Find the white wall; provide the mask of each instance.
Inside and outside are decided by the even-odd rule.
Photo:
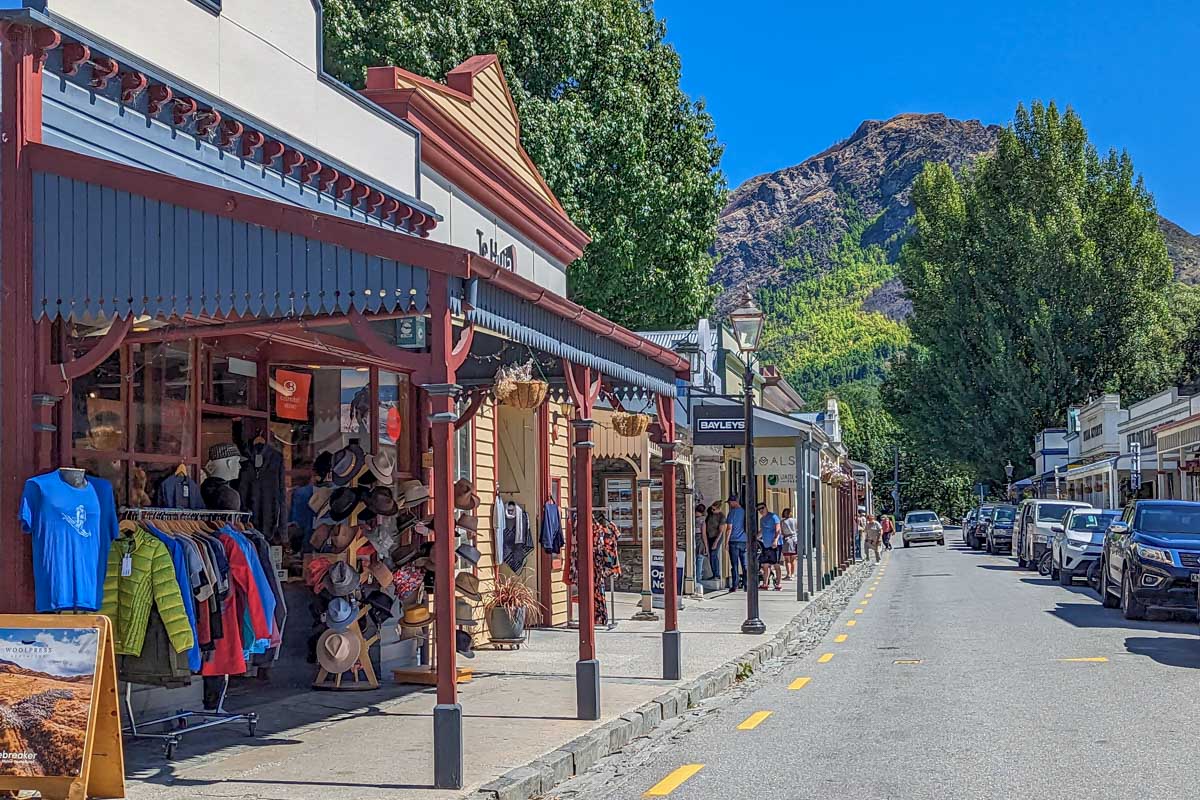
[[[417,133],[370,110],[318,76],[317,30],[319,17],[311,0],[224,0],[220,16],[186,0],[47,0],[50,11],[96,37],[110,41],[166,76],[174,76],[378,181],[404,193],[417,196]]]

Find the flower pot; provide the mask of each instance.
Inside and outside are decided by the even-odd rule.
[[[518,381],[510,383],[506,391],[497,390],[497,399],[506,405],[512,407],[530,410],[539,407],[546,398],[548,391],[548,383],[540,380]]]
[[[613,414],[612,420],[614,432],[623,437],[632,438],[638,438],[647,431],[650,419],[647,414],[618,412]]]
[[[523,639],[525,634],[526,609],[522,608],[515,609],[498,606],[489,610],[487,619],[489,631],[489,635],[492,640],[507,641]]]

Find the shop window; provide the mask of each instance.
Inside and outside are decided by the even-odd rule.
[[[126,424],[122,388],[121,354],[117,352],[104,361],[97,369],[72,381],[72,439],[74,448],[105,451],[125,451],[125,438]]]
[[[74,467],[86,470],[88,474],[106,480],[112,484],[118,507],[127,505],[126,477],[125,473],[127,462],[121,459],[110,459],[98,455],[76,454],[74,458]]]
[[[174,344],[133,344],[130,349],[132,369],[131,374],[133,433],[132,449],[138,452],[170,454],[186,457],[194,455],[194,409],[192,401],[192,362],[189,342]]]
[[[473,420],[465,423],[455,433],[455,480],[464,479],[470,481],[474,481],[473,446],[474,424]],[[466,411],[468,403],[460,399],[457,406],[457,411],[460,415]]]
[[[207,385],[209,402],[214,405],[262,410],[261,405],[256,398],[257,363],[245,358],[219,352],[209,349],[209,380]]]

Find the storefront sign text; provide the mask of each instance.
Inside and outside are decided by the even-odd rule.
[[[701,406],[694,409],[694,445],[717,445],[736,446],[745,444],[745,422],[743,409],[738,406]]]
[[[511,244],[501,249],[494,238],[486,238],[484,231],[477,229],[478,249],[479,254],[510,271],[516,271],[516,254],[515,245]]]

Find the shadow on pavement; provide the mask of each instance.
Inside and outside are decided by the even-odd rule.
[[[1164,633],[1188,633],[1194,631],[1194,624],[1177,618],[1134,621],[1124,619],[1118,610],[1105,608],[1097,602],[1079,603],[1069,603],[1059,602],[1055,609],[1047,609],[1046,613],[1053,615],[1076,627],[1085,628],[1109,628],[1139,631],[1156,631]],[[1189,642],[1200,658],[1200,646],[1195,642]],[[1081,592],[1087,590],[1079,587]]]
[[[1132,654],[1147,656],[1159,663],[1168,666],[1196,669],[1200,667],[1200,648],[1195,640],[1190,638],[1160,637],[1129,637],[1125,640],[1126,650]]]
[[[976,565],[978,568],[995,571],[1020,571],[1020,569],[1015,562],[1011,564],[980,564]]]

